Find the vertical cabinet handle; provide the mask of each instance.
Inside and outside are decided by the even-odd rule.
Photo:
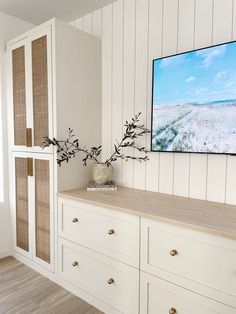
[[[33,158],[27,158],[28,168],[28,176],[33,176]]]
[[[26,131],[27,146],[28,147],[32,147],[32,128],[27,128]]]

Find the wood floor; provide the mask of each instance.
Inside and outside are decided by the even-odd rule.
[[[102,314],[102,313],[87,303],[78,298],[56,284],[45,278],[18,261],[11,257],[0,259],[0,314],[30,314],[34,313],[47,314]]]

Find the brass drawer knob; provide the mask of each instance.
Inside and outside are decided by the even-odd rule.
[[[114,283],[114,279],[112,278],[111,277],[108,281],[109,286],[110,285]]]
[[[78,222],[78,218],[74,218],[72,221],[73,223],[77,223]]]
[[[174,249],[170,251],[170,255],[172,256],[176,256],[178,254],[177,250]],[[172,314],[172,313],[171,312],[171,314]]]
[[[171,308],[169,311],[169,314],[176,314],[177,312],[175,308]]]
[[[79,265],[77,261],[74,261],[72,264],[73,267],[75,267]]]
[[[115,233],[114,229],[110,229],[108,232],[109,236],[110,235],[116,234]]]

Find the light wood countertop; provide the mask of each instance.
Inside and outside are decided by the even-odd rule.
[[[222,236],[236,240],[236,206],[227,205],[211,202],[185,198],[152,192],[148,192],[141,190],[132,189],[119,187],[117,191],[96,192],[92,191],[88,192],[84,189],[72,190],[58,193],[58,196],[78,201],[86,202],[94,205],[126,212],[143,217],[160,220],[165,222],[188,227],[201,231],[212,233],[216,235]]]

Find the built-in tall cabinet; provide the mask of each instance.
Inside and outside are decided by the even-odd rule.
[[[10,167],[10,202],[12,215],[13,239],[15,252],[53,271],[54,267],[55,246],[56,194],[59,191],[85,185],[90,178],[91,168],[83,167],[78,157],[61,168],[57,167],[56,158],[56,152],[51,148],[41,149],[44,136],[66,138],[69,126],[78,134],[81,143],[90,146],[101,144],[101,52],[99,39],[84,33],[56,19],[52,20],[12,40],[7,44],[8,64],[8,96],[9,152],[11,160]]]

